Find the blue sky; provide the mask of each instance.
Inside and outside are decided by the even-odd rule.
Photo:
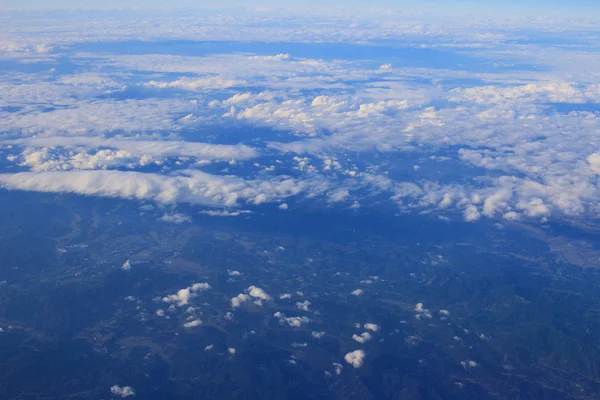
[[[273,0],[259,0],[255,1],[237,0],[226,0],[218,2],[218,7],[266,7],[279,8],[338,7],[359,9],[370,8],[416,9],[426,11],[442,10],[453,11],[477,11],[484,10],[507,11],[511,12],[516,11],[526,12],[530,14],[542,14],[558,12],[565,12],[574,13],[596,11],[600,9],[596,0],[504,0],[500,1],[488,0],[422,0],[418,2],[397,0],[329,0],[325,1],[313,0],[291,0],[284,2]],[[167,2],[163,0],[58,0],[51,1],[44,0],[1,0],[0,7],[24,9],[33,8],[40,9],[69,8],[126,8],[130,7],[149,8],[161,8],[198,7],[215,8],[215,2],[191,0],[177,0]]]

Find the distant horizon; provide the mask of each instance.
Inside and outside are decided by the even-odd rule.
[[[567,2],[555,0],[545,1],[540,0],[506,1],[501,2],[489,0],[476,1],[472,0],[426,0],[418,4],[408,1],[401,1],[378,0],[373,1],[355,0],[343,1],[333,0],[321,1],[313,0],[301,1],[293,0],[283,3],[272,0],[261,0],[254,2],[235,0],[228,0],[222,1],[217,4],[210,2],[200,2],[188,0],[178,0],[167,2],[160,0],[148,0],[144,1],[134,0],[119,1],[115,0],[89,0],[85,1],[63,0],[49,2],[42,0],[2,0],[0,4],[0,10],[19,11],[82,10],[174,10],[181,9],[230,10],[234,9],[245,10],[291,12],[297,11],[323,12],[342,9],[348,12],[364,11],[368,10],[372,12],[425,12],[434,14],[439,13],[487,13],[492,12],[496,15],[506,13],[512,16],[571,16],[578,15],[595,18],[590,12],[594,12],[600,16],[600,9],[596,1],[580,0]]]

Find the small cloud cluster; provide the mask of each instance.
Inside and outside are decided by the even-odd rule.
[[[359,368],[363,366],[365,357],[365,352],[362,350],[355,350],[351,352],[350,352],[345,355],[344,360],[355,368]]]
[[[237,308],[241,306],[241,304],[254,299],[254,304],[258,306],[262,306],[264,301],[271,300],[271,296],[266,293],[263,289],[253,285],[251,285],[246,289],[246,293],[241,293],[231,299],[231,305],[233,308]]]
[[[310,318],[304,316],[300,317],[301,316],[293,317],[286,317],[282,312],[276,312],[273,316],[278,319],[280,324],[295,328],[299,328],[303,325],[310,323]]]
[[[415,317],[418,319],[426,318],[427,319],[431,319],[432,317],[430,310],[424,308],[424,307],[423,303],[417,303],[414,310],[416,313]]]
[[[180,307],[184,306],[188,304],[190,299],[196,297],[198,292],[207,290],[212,287],[207,283],[197,283],[185,288],[180,290],[175,294],[169,295],[162,298],[163,302],[175,304]]]
[[[124,386],[114,385],[110,388],[110,392],[115,395],[125,398],[131,396],[135,396],[135,390],[130,386]]]

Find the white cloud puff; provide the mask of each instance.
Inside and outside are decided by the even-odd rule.
[[[175,294],[170,295],[162,298],[163,302],[170,303],[174,303],[180,307],[184,306],[188,304],[190,299],[196,296],[198,291],[204,291],[209,289],[212,287],[207,283],[196,283],[191,286],[180,290]]]
[[[202,321],[198,319],[193,319],[183,324],[184,328],[191,328],[196,327],[202,325]]]
[[[131,264],[130,260],[126,260],[123,264],[121,268],[122,270],[126,271],[130,271],[132,267],[131,268]]]
[[[379,325],[372,323],[365,323],[364,326],[364,328],[373,332],[376,332],[380,330],[380,329]]]
[[[248,287],[247,291],[248,293],[251,297],[267,301],[271,299],[271,297],[262,289],[253,285],[249,287]]]
[[[363,366],[365,357],[365,352],[361,350],[356,350],[346,354],[344,358],[347,363],[351,365],[355,368],[359,368]]]
[[[113,385],[110,389],[111,393],[120,397],[125,398],[131,396],[135,396],[135,390],[130,386],[125,386]]]
[[[372,340],[372,336],[369,332],[365,332],[359,335],[353,334],[352,339],[359,343],[363,344],[371,340]]]

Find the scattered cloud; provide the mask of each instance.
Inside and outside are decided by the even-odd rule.
[[[131,396],[135,396],[135,390],[130,386],[124,386],[122,387],[117,385],[113,385],[110,389],[111,393],[118,396],[125,398]]]
[[[196,327],[202,325],[202,321],[198,319],[194,319],[192,320],[187,322],[183,324],[184,328],[191,328]]]
[[[372,336],[369,332],[365,332],[359,335],[353,334],[352,339],[359,343],[363,344],[371,340],[372,340]]]
[[[177,306],[181,307],[189,304],[189,300],[197,296],[197,293],[203,291],[210,289],[212,287],[207,283],[196,283],[191,286],[180,290],[175,294],[169,295],[162,298],[163,302],[176,304]]]
[[[160,221],[165,222],[177,224],[181,224],[191,222],[191,217],[187,215],[180,213],[174,213],[170,214],[165,214],[161,217],[159,219]]]
[[[354,351],[347,353],[344,358],[347,363],[351,365],[355,368],[359,368],[363,366],[365,357],[365,352],[361,350],[354,350]]]
[[[131,264],[130,260],[126,260],[123,264],[121,268],[122,270],[126,271],[130,271],[132,267]]]

